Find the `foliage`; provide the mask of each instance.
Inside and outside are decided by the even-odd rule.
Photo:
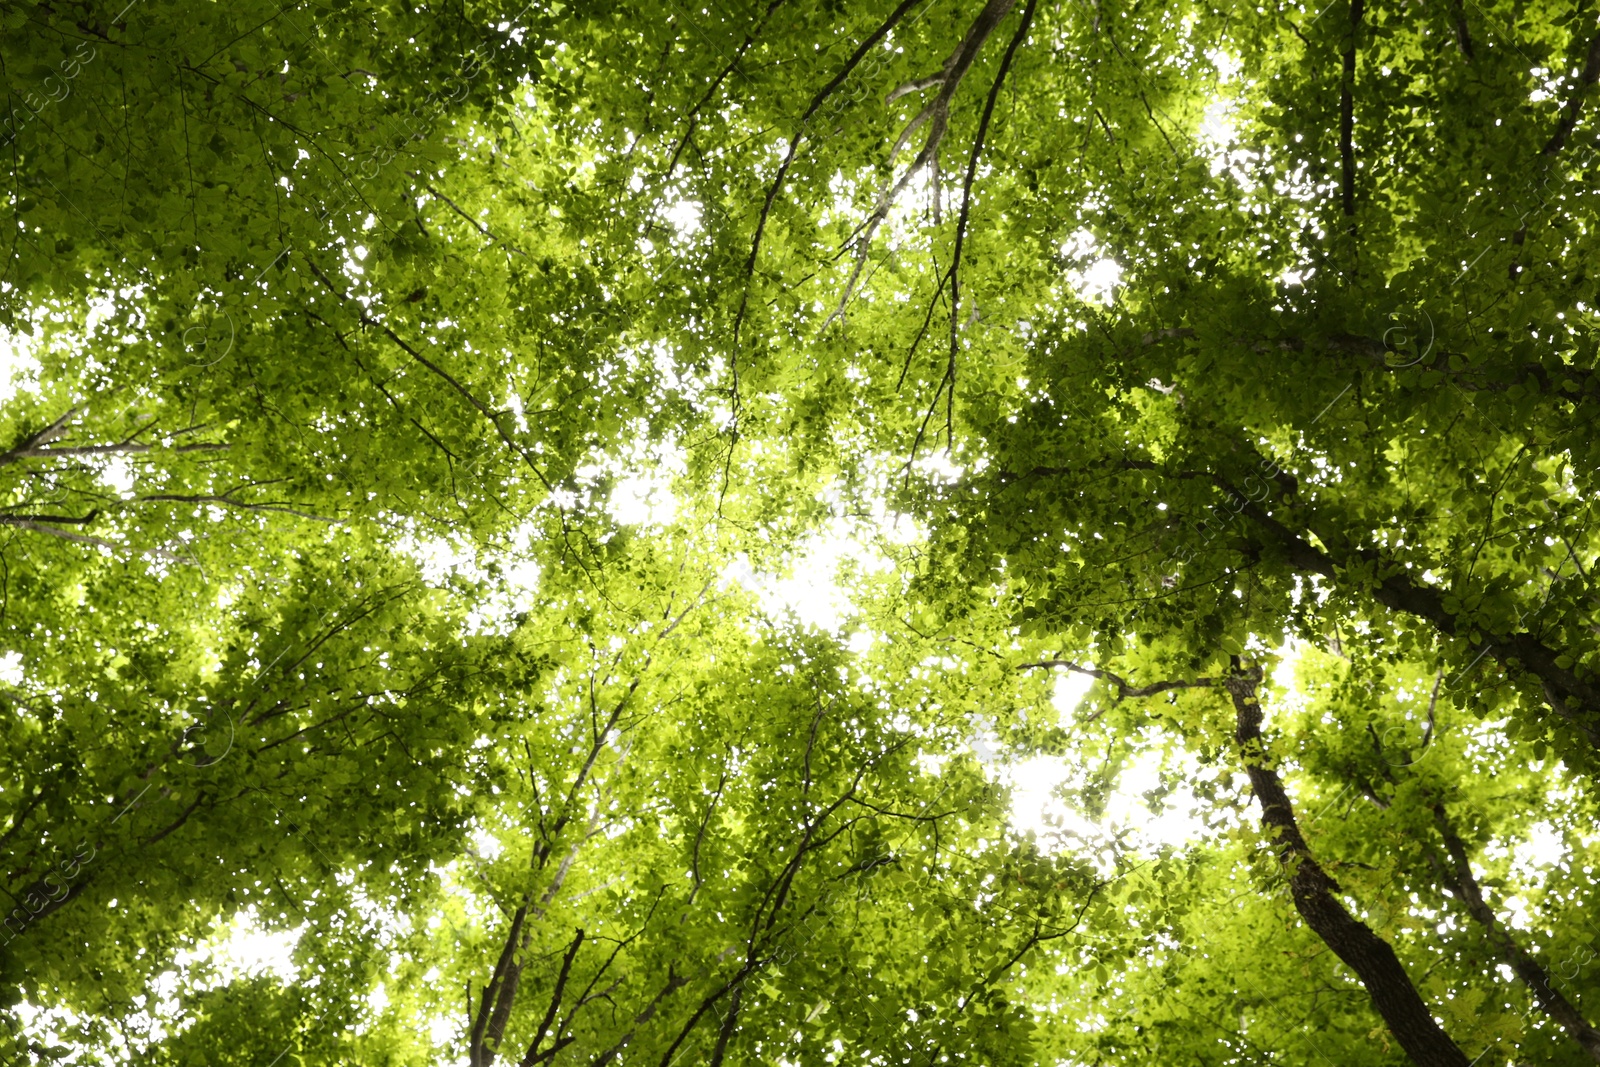
[[[241,3],[7,3],[0,54],[10,106],[0,307],[10,378],[0,419],[0,843],[10,912],[0,959],[8,1054],[19,1063],[469,1063],[1578,1063],[1600,1058],[1595,869],[1600,670],[1594,614],[1600,407],[1594,304],[1597,28],[1588,9],[1555,3],[1281,7],[1111,2],[599,4]],[[1045,823],[1026,820],[1024,767],[1052,769]],[[278,969],[238,965],[229,946],[292,945]]]

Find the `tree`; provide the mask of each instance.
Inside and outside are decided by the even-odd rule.
[[[6,941],[0,959],[12,1055],[21,1061],[594,1063],[1580,1063],[1595,1060],[1595,776],[1600,727],[1594,611],[1597,387],[1590,259],[1600,27],[1570,5],[1301,8],[1016,3],[432,6],[7,6],[9,225],[2,312],[15,367],[0,451],[0,633],[4,633]],[[1057,823],[1028,831],[1013,811],[1024,763],[1056,766]],[[222,963],[230,929],[294,943],[284,975]],[[1141,821],[1190,805],[1195,826],[1174,838],[1112,817],[1142,773]]]

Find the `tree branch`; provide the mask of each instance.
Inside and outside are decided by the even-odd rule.
[[[956,383],[960,302],[959,273],[970,214],[972,188],[976,170],[999,94],[1018,48],[1026,39],[1035,12],[1036,0],[1027,0],[1020,23],[1003,56],[1000,68],[991,86],[980,121],[965,175],[952,261],[949,271],[951,288],[950,343],[946,377],[948,382],[947,403],[947,447],[953,449],[953,417]]]
[[[1350,8],[1348,41],[1343,56],[1343,77],[1341,89],[1341,111],[1340,146],[1342,173],[1342,201],[1345,217],[1352,217],[1355,213],[1355,184],[1356,172],[1353,145],[1353,93],[1356,71],[1357,37],[1364,12],[1365,0],[1351,0]]]
[[[1475,62],[1474,49],[1463,6],[1462,0],[1451,0],[1451,13],[1458,46],[1464,57],[1470,62]]]
[[[50,523],[64,525],[89,525],[101,514],[101,509],[97,508],[82,516],[73,516],[46,514],[28,514],[0,513],[0,523],[7,523],[24,526],[31,526],[36,523]]]
[[[1277,773],[1266,765],[1261,736],[1262,713],[1256,691],[1262,676],[1259,668],[1243,671],[1238,657],[1231,657],[1233,674],[1224,682],[1236,710],[1236,739],[1253,790],[1261,806],[1264,829],[1277,840],[1276,855],[1288,878],[1294,905],[1304,921],[1364,983],[1374,1005],[1405,1052],[1420,1067],[1470,1067],[1470,1062],[1434,1019],[1390,945],[1348,912],[1337,897],[1339,886],[1315,860],[1297,824],[1291,801]]]
[[[508,251],[527,258],[531,258],[526,252],[506,242],[469,214],[449,197],[439,191],[432,184],[425,184],[424,188],[438,200],[444,203],[476,229],[480,234],[493,243],[499,244]],[[411,177],[416,180],[420,176],[412,173]]]
[[[844,82],[870,50],[890,32],[921,0],[902,0],[892,13],[857,47],[837,74],[815,94],[801,118],[799,129],[792,135],[783,160],[768,190],[760,212],[743,273],[744,277],[739,305],[735,316],[729,362],[730,372],[730,444],[724,466],[718,509],[719,515],[731,474],[731,467],[742,409],[739,356],[742,328],[748,309],[750,288],[764,233],[773,207],[811,121],[823,105]]]
[[[521,932],[529,906],[525,902],[514,914],[509,932],[489,983],[481,994],[481,1003],[469,1034],[468,1056],[470,1067],[488,1067],[494,1056],[493,1051],[486,1049],[485,1042],[491,1018],[501,994],[502,985],[511,971],[520,969],[514,964],[514,957],[519,945]]]
[[[692,137],[698,124],[700,114],[730,74],[734,72],[745,55],[764,29],[773,15],[786,0],[771,0],[760,21],[754,29],[748,32],[733,56],[709,85],[699,101],[689,111],[687,117],[688,121],[684,132],[674,149],[663,176],[668,181],[674,172],[684,149]]]
[[[1434,820],[1449,856],[1455,889],[1470,917],[1480,925],[1505,962],[1529,989],[1540,1008],[1566,1031],[1590,1058],[1600,1064],[1600,1035],[1565,996],[1553,987],[1547,973],[1498,921],[1493,910],[1485,900],[1471,866],[1465,844],[1456,831],[1442,802],[1431,805]]]
[[[541,1022],[534,1038],[521,1062],[520,1067],[530,1067],[544,1057],[539,1055],[538,1050],[557,1014],[566,984],[568,980],[573,962],[584,940],[585,932],[579,927],[564,957],[546,1014]]]
[[[743,984],[734,987],[726,1015],[722,1019],[717,1041],[709,1061],[710,1067],[720,1067],[724,1061],[729,1042],[737,1025],[742,1003]]]
[[[1578,121],[1587,89],[1600,79],[1600,31],[1591,39],[1579,83],[1565,107],[1553,135],[1542,151],[1542,155],[1548,156],[1558,154],[1565,145]]]
[[[364,324],[376,327],[415,360],[447,383],[491,424],[502,441],[522,459],[547,491],[553,491],[553,486],[527,452],[509,434],[502,425],[499,416],[480,401],[458,380],[448,372],[425,357],[387,325],[371,318],[363,312],[360,319]]]
[[[1036,662],[1020,664],[1015,668],[1019,670],[1061,668],[1114,684],[1117,689],[1117,700],[1150,696],[1173,689],[1211,687],[1218,685],[1217,679],[1205,678],[1186,680],[1164,681],[1145,686],[1134,687],[1124,679],[1108,671],[1083,667],[1071,661],[1053,659]]]
[[[637,1031],[638,1026],[649,1022],[654,1016],[661,1002],[668,996],[689,983],[689,979],[675,974],[673,964],[669,963],[667,982],[644,1009],[634,1017],[634,1025],[629,1028],[616,1043],[600,1055],[594,1062],[594,1067],[605,1067],[621,1053]]]
[[[1412,581],[1408,572],[1372,549],[1350,548],[1341,560],[1316,547],[1222,477],[1206,470],[1164,471],[1171,478],[1209,480],[1238,503],[1238,510],[1270,535],[1270,540],[1258,543],[1261,548],[1271,548],[1296,569],[1337,581],[1339,571],[1356,564],[1373,568],[1385,575],[1369,593],[1382,606],[1422,618],[1447,637],[1458,637],[1471,629],[1444,608],[1444,591]],[[1600,729],[1593,720],[1594,711],[1600,708],[1600,689],[1557,662],[1558,652],[1542,643],[1532,632],[1524,631],[1501,635],[1486,643],[1483,653],[1492,655],[1506,670],[1522,670],[1541,680],[1549,707],[1583,732],[1593,745],[1600,749]],[[1124,458],[1119,464],[1124,470],[1160,470],[1153,461]],[[1327,530],[1319,533],[1324,544],[1336,544],[1340,540]]]
[[[7,465],[30,454],[36,449],[61,435],[65,430],[70,420],[77,412],[77,407],[68,409],[64,414],[52,423],[36,433],[22,437],[13,447],[0,455],[0,466]]]
[[[781,189],[811,120],[823,105],[844,82],[870,50],[890,32],[921,0],[903,0],[892,13],[857,47],[837,74],[814,95],[801,119],[799,128],[791,137],[785,156],[768,190],[757,222],[745,268],[745,291],[735,318],[734,331],[734,352],[736,358],[740,330],[747,307],[749,284],[753,274],[765,228],[773,205]]]
[[[39,457],[88,455],[134,454],[162,450],[160,446],[126,441],[117,444],[92,446],[57,446],[41,447],[8,454],[16,459]],[[227,450],[230,446],[225,443],[204,443],[179,446],[164,450],[179,453]],[[14,461],[0,457],[5,462]]]
[[[891,166],[917,130],[926,125],[927,131],[921,150],[898,181],[892,177],[886,180],[871,214],[858,230],[855,262],[836,308],[823,325],[842,315],[865,265],[873,238],[899,196],[915,175],[931,165],[936,158],[949,125],[949,104],[985,42],[1012,8],[1016,0],[987,0],[960,44],[946,59],[940,72],[932,77],[941,89],[934,99],[906,124],[888,154],[887,162]],[[1031,18],[1032,1],[1021,32],[1007,52],[1007,65]],[[984,115],[983,130],[986,129],[999,83],[997,80]],[[973,153],[981,151],[983,131],[981,131]]]
[[[164,828],[151,837],[142,842],[143,846],[153,845],[183,826],[208,796],[204,791],[200,791],[193,802],[189,805],[175,821]]]
[[[114,550],[122,547],[104,539],[84,534],[80,534],[32,521],[23,520],[10,523],[20,528],[42,533],[62,539],[78,543],[88,544]]]

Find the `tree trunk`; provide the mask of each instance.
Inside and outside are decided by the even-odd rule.
[[[1433,1018],[1390,945],[1348,912],[1336,896],[1339,887],[1314,859],[1298,827],[1291,803],[1277,773],[1265,765],[1261,745],[1261,708],[1256,694],[1260,672],[1237,673],[1225,682],[1236,708],[1236,735],[1253,789],[1261,804],[1263,824],[1278,837],[1277,855],[1289,878],[1292,899],[1303,920],[1360,979],[1400,1046],[1418,1067],[1470,1067],[1470,1061]]]

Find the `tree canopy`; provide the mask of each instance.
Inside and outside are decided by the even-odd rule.
[[[1600,589],[1600,297],[1587,273],[1600,249],[1600,17],[1591,5],[1533,2],[1223,4],[1132,0],[565,2],[1,0],[6,236],[0,262],[0,874],[0,1049],[10,1062],[89,1064],[1120,1064],[1558,1065],[1600,1062]]]

